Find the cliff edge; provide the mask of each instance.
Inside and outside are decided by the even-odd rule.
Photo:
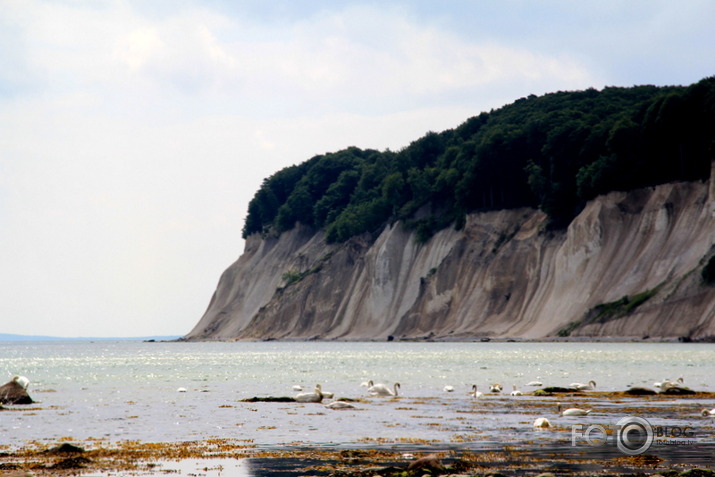
[[[477,339],[481,337],[532,339],[556,337],[668,338],[709,339],[715,338],[715,285],[706,285],[700,273],[715,253],[715,188],[711,182],[674,183],[628,192],[613,192],[592,200],[564,231],[546,230],[547,217],[540,211],[526,208],[469,214],[462,230],[444,229],[423,244],[399,222],[384,228],[376,237],[360,236],[339,244],[327,244],[322,232],[299,226],[276,237],[249,236],[241,257],[223,273],[204,316],[184,340],[296,340]]]

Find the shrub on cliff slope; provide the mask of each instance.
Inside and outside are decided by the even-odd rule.
[[[470,118],[458,127],[438,133],[431,131],[398,152],[365,150],[355,147],[314,157],[299,165],[286,168],[266,179],[250,203],[242,235],[272,231],[280,233],[299,223],[324,229],[329,241],[343,241],[355,235],[376,230],[389,221],[402,220],[418,228],[424,236],[461,219],[470,211],[531,206],[540,207],[550,216],[553,227],[565,226],[578,213],[585,201],[608,191],[630,189],[678,180],[707,180],[715,148],[715,76],[686,87],[642,86],[556,93],[519,99],[510,105]]]

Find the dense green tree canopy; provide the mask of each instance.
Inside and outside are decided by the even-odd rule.
[[[244,238],[254,233],[284,232],[299,223],[325,229],[328,241],[341,241],[365,232],[373,232],[392,220],[403,220],[425,239],[437,230],[453,223],[459,226],[469,211],[531,206],[542,208],[549,216],[553,227],[565,227],[589,199],[608,191],[625,190],[679,180],[707,180],[715,152],[715,76],[686,87],[642,86],[556,93],[519,99],[510,105],[470,118],[458,127],[440,133],[430,132],[398,152],[352,148],[317,156],[301,164],[285,168],[266,179],[250,203],[243,231]]]

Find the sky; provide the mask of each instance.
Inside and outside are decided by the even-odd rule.
[[[319,154],[350,147],[398,150],[428,132],[454,128],[470,117],[532,94],[638,84],[686,85],[715,74],[715,3],[710,0],[548,1],[419,0],[413,1],[301,0],[0,0],[0,333],[64,336],[117,337],[187,334],[203,315],[222,272],[244,251],[241,231],[249,202],[266,176]]]

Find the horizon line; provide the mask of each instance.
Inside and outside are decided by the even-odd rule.
[[[32,335],[5,333],[0,333],[0,341],[60,341],[64,340],[81,341],[115,340],[177,340],[185,335],[158,335],[136,336],[109,336],[105,337],[79,336],[65,337],[61,336],[41,335]]]

